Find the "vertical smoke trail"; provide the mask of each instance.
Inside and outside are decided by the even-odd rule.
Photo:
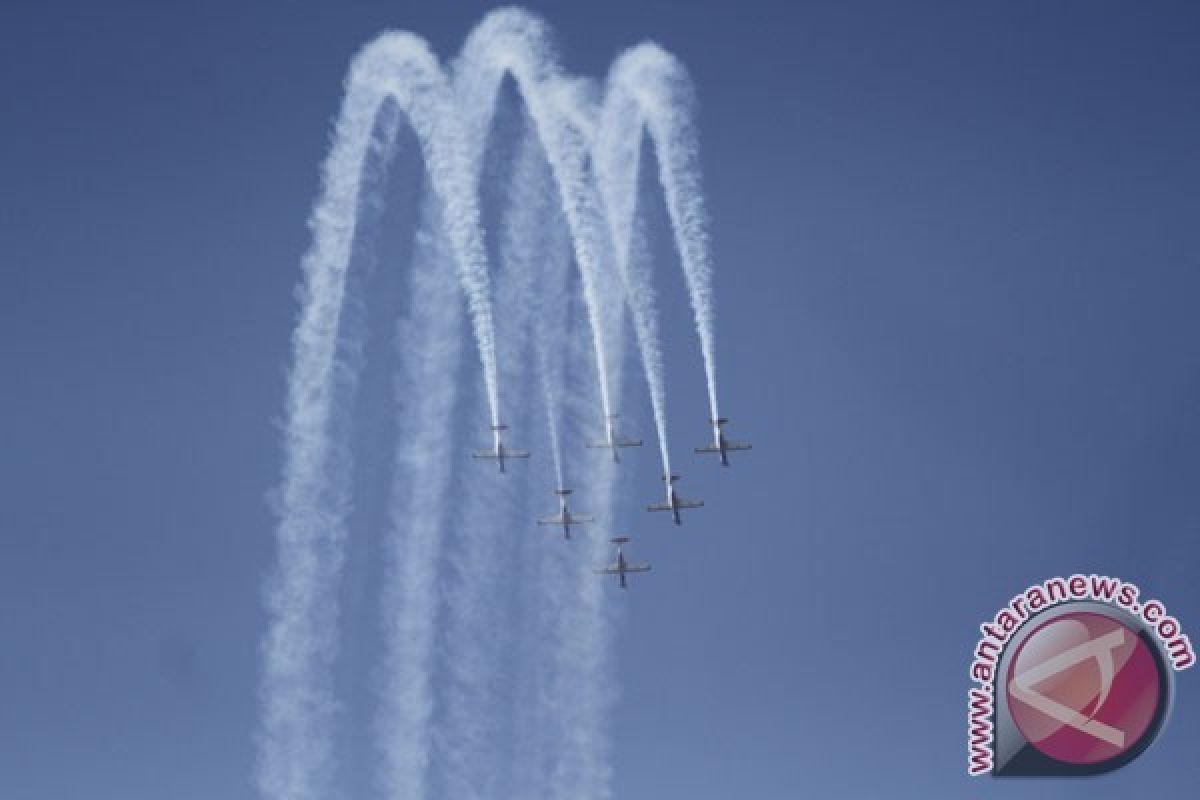
[[[511,290],[512,311],[520,315],[519,322],[531,342],[535,360],[534,366],[544,403],[557,487],[565,487],[561,447],[559,412],[562,376],[563,342],[566,332],[567,271],[570,266],[569,252],[562,252],[562,245],[569,246],[561,213],[557,207],[553,182],[544,151],[527,114],[523,119],[505,200],[507,205],[500,233],[499,263],[506,272]]]
[[[391,148],[401,116],[408,119],[421,143],[432,187],[443,205],[447,229],[474,324],[493,421],[498,418],[498,390],[488,280],[475,202],[463,171],[460,136],[454,116],[447,109],[447,93],[439,67],[423,41],[409,34],[385,34],[361,52],[352,65],[332,149],[324,165],[322,194],[312,214],[313,245],[305,258],[301,316],[293,337],[293,364],[289,379],[283,477],[279,495],[278,564],[265,592],[270,625],[264,639],[263,709],[259,736],[258,783],[266,797],[305,800],[326,797],[332,769],[332,725],[337,705],[332,693],[331,671],[337,647],[337,588],[344,557],[349,476],[343,445],[330,440],[339,323],[345,298],[346,276],[365,188],[363,171],[376,131],[385,150]],[[393,102],[399,113],[381,118],[383,101]],[[352,388],[356,376],[352,368],[342,379]]]
[[[559,429],[559,392],[561,380],[558,376],[552,373],[553,367],[543,344],[535,344],[537,356],[537,370],[541,384],[542,400],[545,407],[556,485],[561,488],[565,486],[561,440]]]
[[[510,796],[514,781],[529,779],[519,762],[528,756],[514,746],[518,721],[511,697],[528,694],[528,671],[517,672],[515,663],[537,657],[524,613],[529,591],[522,580],[541,540],[529,502],[544,495],[531,487],[537,461],[514,462],[510,474],[502,478],[485,472],[473,477],[462,505],[458,528],[450,539],[443,646],[445,699],[438,732],[438,782],[446,797],[483,798]],[[494,274],[498,337],[502,378],[510,390],[526,398],[537,398],[535,329],[549,322],[539,296],[547,212],[554,210],[546,190],[548,178],[540,146],[512,93],[499,93],[487,99],[504,107],[478,119],[487,129],[472,131],[474,141],[493,145],[476,151],[471,166],[490,177],[480,202],[490,229],[494,218],[497,237],[488,243]],[[513,409],[531,419],[534,403],[527,402]],[[530,442],[533,429],[521,424],[522,442]],[[521,520],[510,526],[496,526],[496,519]],[[544,445],[535,454],[535,460],[546,451]]]
[[[655,293],[649,268],[641,248],[636,211],[640,153],[641,127],[627,123],[632,103],[615,104],[611,93],[606,99],[602,124],[593,145],[593,166],[605,205],[613,249],[613,258],[628,304],[650,397],[657,432],[664,476],[671,474],[666,422],[665,378],[659,333]]]
[[[564,362],[568,346],[566,321],[567,279],[571,267],[570,246],[562,216],[557,213],[553,184],[535,135],[525,134],[510,195],[513,201],[504,233],[506,255],[502,259],[517,266],[534,283],[532,335],[536,371],[556,487],[566,487],[566,470],[562,448]],[[521,538],[535,546],[525,556],[525,577],[521,586],[521,625],[518,631],[519,660],[513,706],[515,759],[511,797],[531,798],[546,797],[545,759],[558,746],[547,729],[547,717],[541,704],[549,674],[547,654],[551,651],[553,639],[552,613],[562,597],[560,560],[570,555],[573,543],[561,541],[558,529],[543,528]],[[539,485],[535,494],[551,509],[549,494]],[[538,166],[537,175],[529,175],[529,166]]]
[[[430,721],[433,714],[433,657],[438,605],[436,581],[442,534],[448,521],[445,509],[449,493],[452,452],[446,445],[447,432],[441,423],[456,403],[460,342],[461,313],[451,260],[434,204],[426,202],[414,252],[410,312],[397,328],[396,343],[403,356],[396,379],[398,406],[398,441],[386,557],[382,610],[384,654],[377,732],[383,764],[382,786],[388,797],[424,798],[430,754]]]
[[[612,795],[608,727],[613,696],[610,653],[611,629],[606,591],[610,588],[592,572],[612,557],[607,539],[618,530],[613,510],[617,471],[610,459],[600,453],[574,448],[567,453],[568,470],[578,470],[587,477],[579,487],[580,508],[597,515],[597,523],[567,547],[550,549],[546,555],[552,560],[547,573],[552,648],[548,653],[547,681],[542,693],[542,725],[554,743],[545,786],[537,796],[557,800],[604,800]],[[585,369],[587,352],[576,352],[566,379],[563,416],[576,423],[567,435],[576,442],[589,432],[579,428],[597,399],[590,385],[571,380],[572,372]],[[584,332],[585,319],[575,315],[566,341],[573,342]],[[621,350],[614,350],[612,354],[619,362]]]
[[[597,159],[603,162],[611,192],[606,194],[616,206],[614,236],[619,243],[629,241],[635,190],[624,188],[631,182],[636,187],[636,156],[631,179],[628,165],[620,161],[634,148],[639,148],[643,131],[648,133],[656,148],[660,178],[685,278],[703,355],[712,419],[719,417],[716,383],[713,305],[707,212],[704,205],[700,171],[698,138],[694,125],[694,93],[685,68],[674,56],[652,43],[644,43],[621,54],[610,71],[600,133],[597,137]]]
[[[553,177],[536,134],[529,129],[523,138],[509,194],[510,206],[503,234],[502,260],[524,277],[524,290],[533,310],[531,329],[536,369],[546,420],[557,488],[566,487],[561,425],[565,375],[564,370],[570,342],[567,324],[568,286],[571,264],[569,232],[559,210]],[[538,546],[529,567],[538,577],[538,584],[522,588],[526,616],[531,616],[522,632],[520,648],[525,657],[518,678],[518,692],[523,704],[515,709],[518,769],[514,775],[513,797],[547,797],[546,757],[560,746],[549,727],[556,711],[542,706],[546,685],[555,672],[546,665],[555,646],[557,630],[553,611],[570,587],[563,585],[564,556],[571,557],[575,542],[561,541],[557,528],[535,532]]]

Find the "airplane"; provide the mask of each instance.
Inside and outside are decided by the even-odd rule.
[[[680,509],[697,508],[704,506],[703,501],[693,501],[680,498],[673,485],[680,477],[677,473],[662,477],[666,484],[666,504],[654,504],[647,506],[647,511],[671,511],[674,522],[677,526],[682,524]]]
[[[753,448],[750,443],[729,441],[725,437],[722,430],[723,426],[728,422],[728,418],[719,418],[711,421],[713,425],[713,444],[695,448],[693,452],[700,454],[719,453],[721,465],[725,467],[731,466],[728,459],[728,452],[735,451],[749,450]]]
[[[556,515],[537,519],[538,525],[561,525],[565,539],[571,539],[570,526],[594,522],[594,517],[586,515],[579,516],[573,515],[569,511],[566,497],[572,493],[571,489],[561,489],[555,489],[555,493],[559,498],[560,512]]]
[[[623,437],[616,433],[614,426],[618,415],[614,413],[607,418],[605,439],[601,441],[595,441],[587,443],[587,448],[611,449],[613,463],[620,463],[619,454],[619,448],[638,447],[642,446],[642,440]]]
[[[531,457],[529,451],[509,448],[502,443],[501,432],[507,430],[508,426],[500,424],[492,426],[494,438],[494,444],[491,449],[483,450],[478,450],[472,453],[472,457],[478,459],[493,459],[498,462],[499,472],[505,473],[505,459],[518,458],[523,459]]]
[[[631,563],[626,561],[621,546],[631,540],[627,537],[617,537],[609,540],[617,545],[616,562],[602,569],[595,570],[596,574],[611,575],[618,575],[620,589],[627,589],[626,574],[636,572],[647,572],[651,570],[651,565],[647,563]]]

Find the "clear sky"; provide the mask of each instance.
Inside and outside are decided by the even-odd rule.
[[[1168,791],[1184,797],[1200,782],[1200,686],[1185,672],[1165,735],[1143,758],[1116,774],[1088,781],[999,783],[965,778],[965,691],[976,626],[1025,585],[1056,574],[1095,571],[1129,578],[1163,599],[1200,640],[1200,315],[1200,14],[1191,3],[606,2],[529,4],[553,24],[571,70],[600,77],[619,50],[650,37],[682,57],[699,88],[706,193],[713,218],[722,406],[756,448],[728,471],[688,463],[689,490],[711,501],[682,531],[651,530],[640,538],[657,569],[630,592],[619,639],[615,756],[617,798],[1126,797]],[[8,800],[238,800],[251,797],[263,575],[273,562],[272,518],[263,495],[278,482],[285,371],[308,214],[350,55],[385,27],[417,31],[448,57],[490,5],[470,2],[78,3],[13,1],[0,24],[0,177],[0,796]],[[676,451],[704,438],[707,406],[685,298],[662,291]]]

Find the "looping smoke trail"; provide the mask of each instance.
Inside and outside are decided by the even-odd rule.
[[[270,626],[264,640],[263,715],[259,738],[258,782],[265,796],[301,800],[325,797],[333,762],[329,731],[337,708],[329,677],[337,646],[337,586],[344,557],[345,520],[349,503],[349,465],[338,459],[329,437],[336,351],[346,280],[361,203],[367,200],[363,172],[384,101],[394,102],[418,135],[434,191],[443,204],[445,221],[473,321],[493,420],[498,419],[498,394],[488,279],[475,200],[461,162],[461,134],[449,107],[441,69],[423,41],[409,34],[384,34],[361,53],[353,62],[331,152],[324,166],[322,195],[312,214],[313,245],[304,260],[305,281],[301,293],[302,312],[293,339],[293,364],[289,379],[284,470],[279,505],[279,562],[266,592]],[[375,144],[390,149],[400,117],[398,113]],[[345,377],[352,385],[357,367],[350,365]]]
[[[474,485],[451,519],[447,496],[465,468],[445,446],[457,390],[461,309],[449,296],[461,290],[482,368],[486,405],[494,425],[501,423],[499,386],[540,384],[557,483],[586,471],[580,502],[611,530],[616,482],[612,463],[561,446],[583,435],[576,427],[598,407],[607,418],[620,391],[624,308],[629,307],[649,387],[665,472],[670,470],[661,352],[650,272],[639,247],[636,199],[639,143],[646,132],[657,147],[660,176],[704,354],[711,411],[717,417],[710,268],[689,84],[680,64],[651,44],[627,52],[614,66],[603,105],[594,84],[562,73],[540,18],[508,8],[488,15],[466,41],[449,80],[425,42],[412,34],[386,33],[362,50],[352,65],[314,213],[288,390],[284,469],[279,497],[278,566],[268,585],[258,782],[269,800],[327,800],[331,792],[337,704],[331,679],[338,641],[338,593],[351,492],[350,447],[343,432],[361,363],[361,336],[347,274],[363,215],[376,203],[371,170],[388,159],[400,124],[410,125],[421,148],[429,186],[414,256],[412,309],[399,331],[404,358],[396,379],[397,393],[407,399],[396,458],[383,597],[384,677],[377,729],[383,764],[382,786],[389,794],[418,800],[439,791],[455,798],[513,796],[604,800],[612,794],[607,723],[613,691],[608,677],[612,614],[591,568],[609,556],[603,536],[580,537],[573,550],[507,546],[510,528],[496,522],[531,516],[520,503],[533,473]],[[502,84],[511,77],[528,116],[503,225],[497,289],[512,317],[495,320],[480,197],[481,174]],[[506,639],[505,614],[539,611]],[[497,696],[500,686],[512,686],[529,707],[516,710]],[[574,257],[583,314],[568,314],[577,299],[568,266]],[[513,572],[534,577],[534,589],[507,589]],[[594,371],[596,382],[572,380],[580,369]],[[536,374],[519,362],[531,348]],[[513,347],[500,359],[496,342]],[[529,752],[505,738],[512,731]]]
[[[456,86],[462,85],[463,109],[479,109],[482,120],[491,118],[498,86],[505,76],[511,76],[526,106],[549,163],[579,270],[586,314],[589,322],[602,411],[606,418],[612,411],[609,370],[616,366],[607,342],[615,336],[605,327],[611,316],[604,307],[622,304],[621,295],[610,291],[605,275],[610,265],[603,260],[610,246],[600,198],[586,167],[590,143],[584,130],[575,126],[591,104],[587,83],[565,79],[554,62],[541,21],[520,12],[505,11],[489,15],[470,36],[456,67]],[[554,675],[574,672],[587,678],[573,682],[568,692],[555,680],[555,689],[547,693],[556,699],[548,718],[571,721],[561,728],[557,760],[553,763],[550,797],[579,798],[607,796],[609,776],[603,726],[610,698],[605,683],[607,616],[589,567],[573,564],[571,578],[581,596],[567,608],[559,604],[560,615],[554,626]],[[589,496],[603,508],[609,508],[613,499],[611,464],[595,469]],[[607,555],[589,539],[589,560],[593,563]]]
[[[545,24],[538,18],[517,9],[507,9],[491,13],[472,31],[455,66],[456,84],[464,113],[474,115],[473,130],[488,130],[501,80],[510,75],[518,87],[546,153],[559,191],[562,209],[572,235],[574,255],[580,271],[594,348],[603,415],[607,418],[612,412],[607,339],[611,336],[604,326],[605,319],[601,306],[603,261],[608,242],[600,203],[585,171],[589,145],[581,129],[570,124],[589,103],[590,86],[584,81],[565,78],[555,59]]]
[[[494,325],[490,294],[490,283],[466,136],[442,70],[425,42],[410,33],[386,33],[365,48],[352,66],[348,86],[350,95],[360,88],[375,109],[385,97],[395,100],[404,111],[419,140],[434,193],[443,205],[443,218],[467,302],[483,368],[489,408],[494,426],[500,421]]]
[[[643,131],[648,133],[657,150],[660,180],[681,261],[703,356],[712,419],[720,418],[716,381],[713,303],[708,221],[702,188],[698,138],[694,123],[695,111],[694,90],[685,68],[675,57],[654,43],[643,43],[621,54],[610,70],[596,151],[608,177],[611,223],[614,227],[615,244],[627,252],[636,192],[626,187],[636,186],[637,154],[625,163],[632,149],[640,149]]]

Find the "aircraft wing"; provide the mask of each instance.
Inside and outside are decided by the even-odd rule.
[[[690,508],[698,508],[704,506],[704,501],[695,500],[697,501],[679,499],[676,504],[676,507],[681,509]]]
[[[726,442],[726,451],[736,451],[751,450],[753,446],[749,443],[743,442]]]
[[[631,572],[646,572],[651,571],[651,565],[647,563],[639,563],[637,564],[627,564],[624,571],[628,573]]]
[[[495,460],[499,458],[499,455],[493,450],[477,450],[472,453],[472,457],[478,459],[490,459]],[[509,457],[509,452],[504,454]]]
[[[618,565],[614,564],[601,569],[594,570],[595,574],[603,574],[608,575],[615,574],[619,574],[621,570]],[[629,571],[627,566],[626,571]]]
[[[618,438],[615,442],[616,447],[636,447],[644,445],[642,440],[636,440],[628,438]]]
[[[539,518],[536,522],[540,525],[559,525],[568,524],[574,520],[564,518],[563,514],[552,516]]]
[[[652,504],[647,506],[647,511],[672,511],[673,507],[668,504]]]
[[[705,445],[705,446],[694,448],[694,452],[698,454],[715,453],[720,453],[720,448],[713,445]],[[727,447],[726,449],[732,449]]]
[[[570,515],[567,521],[571,524],[582,524],[594,522],[594,517],[589,515],[578,515],[580,516]]]
[[[504,448],[504,454],[506,458],[530,458],[530,451],[524,450]]]

